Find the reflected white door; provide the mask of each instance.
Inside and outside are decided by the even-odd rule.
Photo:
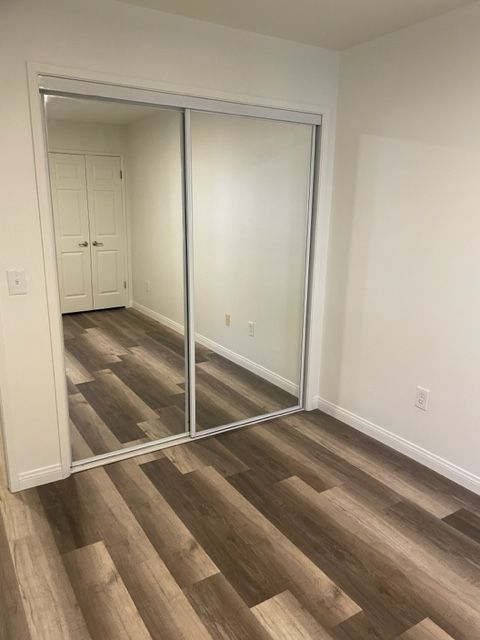
[[[89,222],[87,202],[85,156],[53,153],[49,157],[57,259],[62,313],[84,311],[93,308]]]
[[[126,306],[125,241],[124,232],[120,158],[105,156],[86,156],[86,170],[92,265],[93,307],[97,309],[121,306]]]
[[[62,313],[66,313],[125,306],[127,295],[126,286],[125,243],[120,157],[51,153],[49,157],[59,282]]]

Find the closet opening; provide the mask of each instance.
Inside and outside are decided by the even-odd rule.
[[[96,93],[71,91],[73,80],[43,79],[42,95],[60,306],[73,469],[80,469],[303,409],[309,300],[309,271],[315,162],[319,141],[319,124],[313,116],[239,105],[225,104],[224,110],[214,101],[182,105],[181,96],[176,104],[157,104],[158,92],[153,103],[102,94],[116,91],[108,85],[94,86]]]

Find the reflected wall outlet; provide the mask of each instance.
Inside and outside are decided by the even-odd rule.
[[[147,280],[145,282],[145,289],[146,293],[150,293],[151,285],[150,287],[150,282],[151,281]]]
[[[229,313],[225,314],[225,326],[230,327],[231,325],[231,317]]]
[[[430,390],[426,389],[422,387],[418,386],[417,388],[415,404],[416,407],[424,411],[428,411],[429,398]]]
[[[248,324],[248,334],[250,337],[254,337],[255,333],[255,324],[253,321],[249,321]]]

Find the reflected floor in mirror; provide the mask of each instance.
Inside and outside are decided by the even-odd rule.
[[[77,430],[95,455],[185,433],[185,394],[184,341],[182,335],[133,309],[115,309],[63,315],[63,319],[70,418],[74,444]],[[204,347],[196,344],[197,408],[197,429],[205,429],[292,407],[298,403],[297,398],[271,383]],[[74,450],[73,460],[85,458],[84,453]]]

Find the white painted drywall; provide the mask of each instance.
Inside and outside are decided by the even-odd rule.
[[[306,234],[310,172],[311,130],[310,126],[194,113],[191,119],[193,184],[193,234],[195,305],[195,328],[200,340],[207,340],[210,347],[224,349],[250,362],[253,370],[270,372],[271,378],[289,382],[289,388],[298,388],[300,374]],[[132,245],[133,302],[177,324],[183,325],[182,166],[181,155],[181,118],[177,112],[162,111],[128,126],[127,177]],[[255,322],[255,336],[249,336],[248,321]],[[225,314],[230,314],[230,326],[225,325]]]
[[[194,279],[196,330],[199,334],[258,365],[298,387],[300,375],[306,240],[312,130],[310,126],[253,119],[194,113],[191,120],[192,140]],[[231,314],[231,327],[225,326],[225,314]],[[249,336],[249,321],[254,322],[254,337]]]
[[[131,234],[132,301],[179,325],[184,324],[183,187],[182,158],[182,116],[180,112],[163,110],[154,115],[143,118],[128,126],[128,169],[127,176],[130,226]]]
[[[480,114],[480,4],[476,4],[384,37],[346,52],[342,61],[339,105],[334,198],[329,252],[327,316],[323,350],[320,397],[473,474],[480,476],[480,283]],[[429,411],[425,413],[413,407],[417,384],[431,390]]]
[[[2,195],[0,227],[0,389],[4,434],[10,474],[10,486],[14,489],[60,476],[60,445],[47,297],[27,87],[26,62],[30,61],[111,75],[121,83],[140,81],[159,88],[164,86],[199,95],[221,95],[229,99],[317,110],[326,113],[323,152],[323,178],[319,207],[328,214],[334,118],[336,103],[338,54],[317,48],[220,27],[106,0],[4,0],[0,7],[0,81],[5,96],[0,103],[1,147],[9,151],[0,156],[0,191]],[[28,291],[26,296],[10,297],[7,292],[5,269],[26,268]],[[320,245],[317,260],[320,280],[324,245]],[[313,297],[321,307],[321,286]],[[315,353],[319,342],[317,335],[313,335]],[[320,237],[325,239],[326,222]],[[310,386],[318,384],[312,375]]]
[[[109,124],[105,123],[80,122],[52,119],[48,118],[48,146],[51,151],[78,151],[125,155],[126,151],[126,127],[122,125]]]
[[[242,118],[192,114],[195,284],[195,320],[197,334],[213,348],[226,349],[242,361],[246,358],[260,375],[267,369],[270,378],[298,390],[300,372],[307,216],[310,174],[311,130],[309,126]],[[132,278],[132,303],[160,316],[169,324],[184,325],[183,287],[182,118],[178,111],[160,110],[129,125],[121,125],[48,119],[48,141],[50,150],[121,153],[127,167],[125,175],[130,231],[130,259]],[[255,336],[249,336],[248,321],[255,322]],[[225,326],[225,313],[230,314],[231,325]]]

